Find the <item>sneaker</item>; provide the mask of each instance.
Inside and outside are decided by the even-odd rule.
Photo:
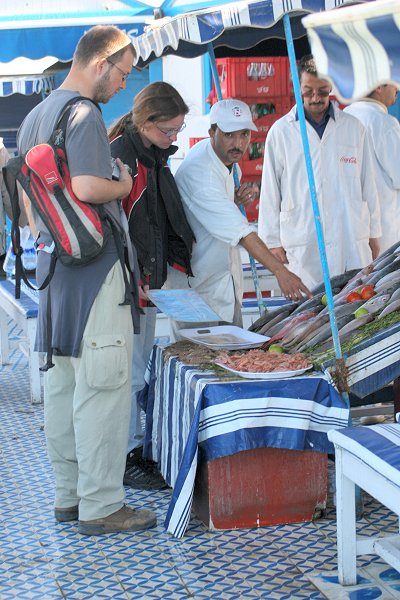
[[[64,508],[54,508],[54,515],[57,522],[66,522],[78,520],[79,516],[79,509],[78,505],[70,507]]]
[[[138,531],[148,529],[156,525],[156,514],[146,509],[135,509],[125,505],[122,508],[108,516],[98,519],[86,521],[79,520],[78,530],[80,534],[89,535],[100,535],[110,533]]]
[[[168,487],[160,472],[159,471],[155,462],[143,459],[140,459],[138,462],[126,470],[123,479],[123,484],[134,489],[147,490],[160,490]]]
[[[139,446],[141,447],[134,448],[131,452],[128,453],[126,460],[126,465],[125,470],[127,470],[136,464],[137,464],[138,461],[142,459],[143,451],[143,446]]]

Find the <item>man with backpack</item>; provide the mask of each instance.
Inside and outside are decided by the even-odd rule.
[[[78,520],[79,533],[90,535],[146,529],[156,524],[156,517],[151,511],[131,508],[124,504],[125,494],[123,485],[131,401],[131,376],[133,324],[139,313],[127,288],[128,277],[121,257],[127,244],[118,199],[129,194],[133,180],[118,158],[119,180],[113,180],[110,150],[105,126],[98,103],[105,103],[124,86],[134,61],[134,50],[128,36],[115,26],[95,26],[80,39],[75,51],[71,69],[62,85],[29,113],[20,128],[17,140],[20,155],[35,146],[48,141],[67,102],[76,97],[80,97],[71,107],[65,134],[65,150],[73,193],[82,202],[102,206],[113,225],[100,253],[89,261],[76,266],[68,266],[58,259],[49,286],[39,292],[39,311],[36,350],[52,355],[44,380],[45,431],[50,459],[55,473],[55,519],[59,522]],[[49,273],[53,240],[32,205],[34,225],[39,232],[37,241],[38,251],[37,280],[39,287]]]

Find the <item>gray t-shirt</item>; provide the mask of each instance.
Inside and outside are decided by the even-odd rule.
[[[35,350],[42,352],[47,352],[47,300],[49,287],[51,297],[52,347],[55,354],[67,356],[78,356],[83,334],[91,307],[108,272],[118,259],[114,241],[111,237],[104,250],[93,262],[77,267],[67,267],[57,260],[54,275],[48,288],[39,293],[39,314]],[[112,172],[110,149],[105,126],[100,110],[89,100],[82,100],[72,107],[68,122],[65,147],[71,176],[89,175],[111,179]],[[80,94],[71,91],[59,89],[53,92],[30,112],[24,120],[18,133],[17,140],[19,152],[24,153],[35,144],[48,142],[62,109],[69,99]],[[50,258],[48,253],[39,250],[37,268],[37,281],[40,285],[49,272]],[[35,223],[40,232],[40,241],[49,242],[48,234],[38,215],[34,214]]]

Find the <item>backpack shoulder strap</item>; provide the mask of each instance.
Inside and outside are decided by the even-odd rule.
[[[60,112],[55,126],[48,143],[55,146],[63,148],[65,145],[66,132],[68,120],[71,110],[72,106],[78,102],[82,100],[86,100],[90,102],[96,106],[101,113],[101,108],[96,102],[89,98],[84,96],[76,96],[69,99]]]

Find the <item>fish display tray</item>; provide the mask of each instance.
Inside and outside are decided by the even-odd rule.
[[[253,379],[261,379],[265,380],[280,379],[292,377],[301,375],[308,370],[312,369],[312,365],[305,368],[294,370],[278,372],[255,372],[241,371],[235,370],[217,361],[216,364],[221,367],[234,374],[244,378]]]
[[[231,325],[224,325],[220,326],[208,327],[201,328],[185,329],[179,330],[179,334],[183,337],[195,343],[204,345],[211,349],[235,350],[256,348],[261,346],[270,339],[269,337],[243,329],[239,327]]]

